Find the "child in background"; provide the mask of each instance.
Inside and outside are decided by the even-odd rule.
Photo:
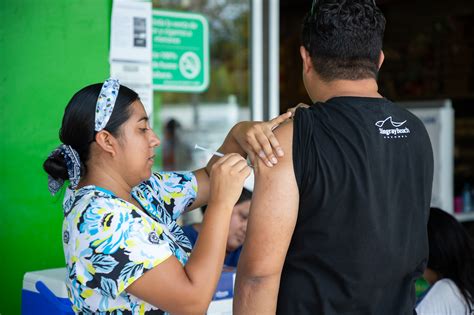
[[[226,247],[226,254],[224,262],[224,266],[237,267],[237,265],[245,238],[246,230],[252,195],[252,191],[243,187],[242,193],[232,211]],[[195,224],[191,224],[183,227],[183,231],[190,241],[193,247],[198,237],[201,227],[201,223],[197,223]],[[206,210],[206,206],[201,208],[204,214]]]

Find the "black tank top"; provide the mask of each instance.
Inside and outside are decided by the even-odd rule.
[[[299,211],[295,229],[283,268],[277,307],[277,314],[391,314],[398,315],[414,313],[415,297],[414,282],[423,272],[428,258],[427,224],[431,195],[433,171],[433,156],[429,137],[421,121],[408,111],[383,98],[338,97],[329,100],[325,103],[316,103],[308,109],[298,109],[294,118],[293,155],[294,170],[300,195]]]

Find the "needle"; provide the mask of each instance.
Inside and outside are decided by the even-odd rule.
[[[225,155],[219,152],[215,151],[213,151],[211,150],[200,146],[196,144],[195,145],[194,149],[197,149],[209,152],[210,153],[213,155],[215,155],[219,157],[223,157]]]
[[[219,157],[223,157],[224,155],[224,154],[220,152],[214,151],[211,150],[200,146],[196,144],[195,145],[194,149],[197,149],[205,151],[213,155],[215,155]],[[253,168],[253,165],[251,165],[250,161],[247,161],[248,166],[252,168]]]

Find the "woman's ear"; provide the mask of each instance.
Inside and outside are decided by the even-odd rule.
[[[106,152],[110,153],[113,158],[116,155],[117,139],[109,132],[105,130],[100,130],[95,136],[95,140],[97,144],[100,148]]]

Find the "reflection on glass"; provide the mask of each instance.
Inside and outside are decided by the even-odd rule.
[[[210,80],[208,89],[201,93],[163,92],[155,92],[155,98],[154,117],[156,129],[160,133],[162,141],[162,163],[161,168],[167,170],[182,170],[193,169],[204,166],[209,157],[208,152],[193,150],[195,143],[214,150],[220,145],[230,128],[239,120],[249,119],[249,17],[249,0],[161,0],[153,2],[153,9],[160,9],[197,13],[206,17],[209,23],[210,55]]]

